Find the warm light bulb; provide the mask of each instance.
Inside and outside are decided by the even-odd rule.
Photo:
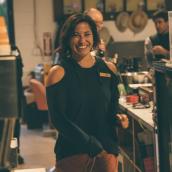
[[[0,4],[6,3],[5,2],[6,0],[0,0]]]

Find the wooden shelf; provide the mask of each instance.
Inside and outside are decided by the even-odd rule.
[[[154,170],[155,172],[158,167],[157,166],[156,153],[155,134],[154,123],[152,117],[152,105],[150,108],[144,109],[133,109],[131,105],[126,104],[125,102],[121,102],[120,104],[120,108],[121,112],[127,114],[129,118],[130,126],[129,128],[125,130],[121,129],[118,129],[120,147],[122,151],[121,152],[122,156],[126,158],[127,162],[124,161],[124,172],[125,170],[125,163],[129,163],[131,165],[129,165],[131,169],[129,170],[128,168],[127,172],[145,172],[149,168]]]

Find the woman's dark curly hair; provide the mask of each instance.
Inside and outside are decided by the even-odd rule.
[[[98,44],[100,41],[99,34],[98,34],[96,25],[94,21],[88,15],[80,13],[76,13],[78,14],[71,15],[65,22],[62,28],[60,36],[60,44],[61,52],[64,58],[64,54],[66,56],[70,56],[71,52],[70,47],[70,41],[76,27],[79,23],[84,22],[88,23],[93,34],[93,48],[95,48]]]

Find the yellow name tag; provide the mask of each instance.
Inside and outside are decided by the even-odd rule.
[[[109,77],[110,79],[111,75],[112,74],[108,73],[100,72],[99,76],[100,74],[100,77]]]

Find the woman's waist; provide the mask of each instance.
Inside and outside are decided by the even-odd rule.
[[[64,138],[66,137],[60,136],[62,137],[59,137],[56,143],[55,148],[55,152],[62,151],[67,151],[68,153],[71,152],[72,154],[75,153],[89,153],[89,145],[85,147],[82,145],[77,141],[70,139],[71,140]],[[110,149],[112,148],[110,147],[116,147],[114,146],[118,145],[118,140],[115,132],[113,135],[112,135],[108,133],[107,134],[103,133],[104,134],[98,133],[89,133],[88,135],[95,138],[101,145],[102,143],[103,148]]]
[[[74,155],[85,154],[89,156],[90,156],[90,151],[86,149],[80,148],[79,148],[78,144],[75,144],[74,148],[72,145],[63,145],[63,147],[56,145],[56,147],[54,151],[56,155],[56,157],[58,160],[62,160],[61,159],[69,157]],[[103,143],[103,147],[106,152],[112,154],[116,155],[116,157],[119,153],[119,150],[118,143],[114,141],[113,143],[111,142],[109,142]]]

